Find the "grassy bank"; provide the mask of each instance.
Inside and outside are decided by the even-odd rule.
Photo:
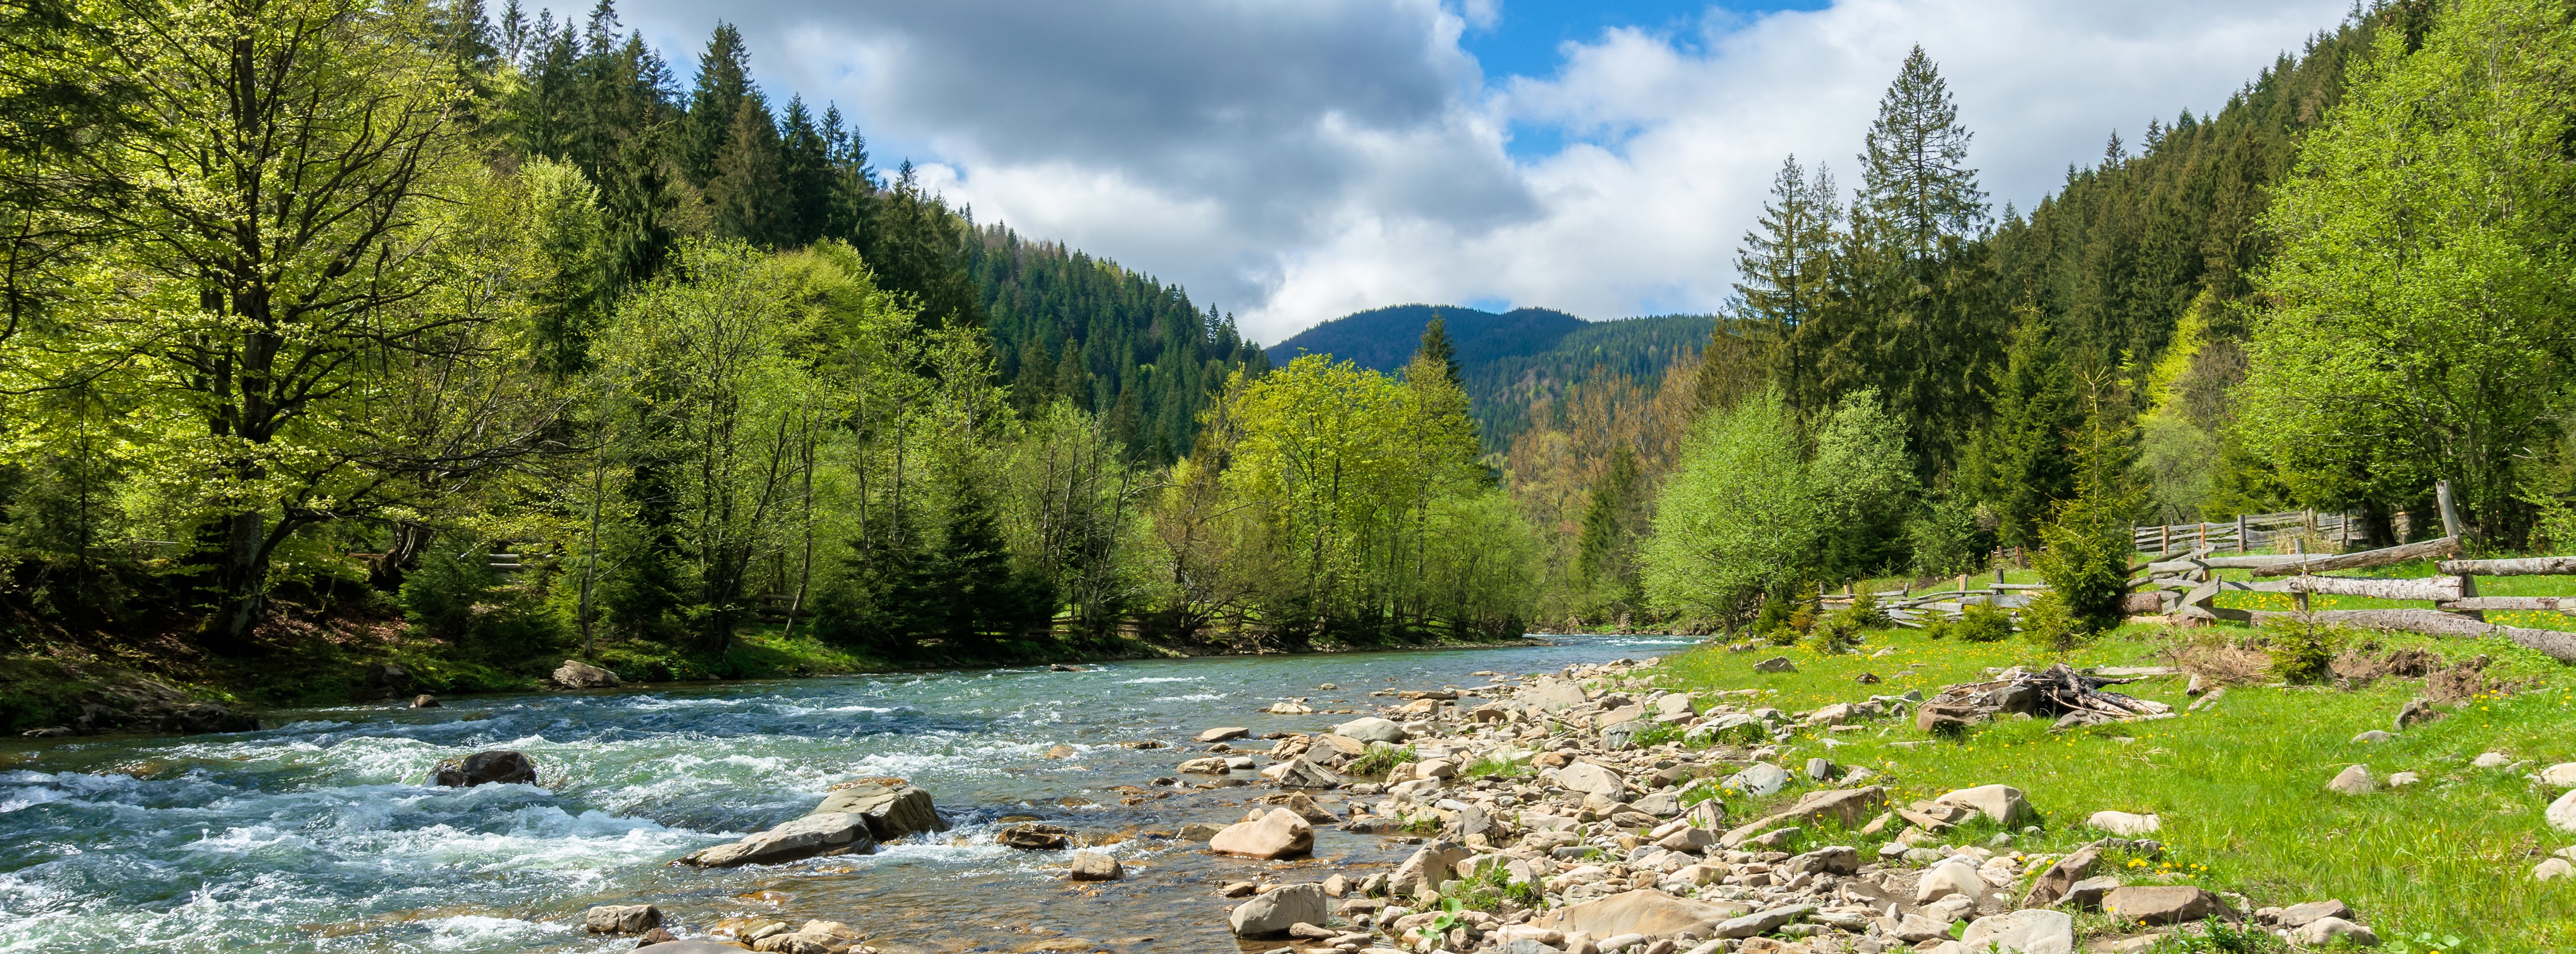
[[[2345,687],[2269,684],[2267,674],[2234,686],[2208,710],[2178,718],[2052,733],[2046,720],[1998,721],[1954,739],[1927,741],[1910,723],[1872,722],[1861,732],[1802,732],[1791,742],[1800,758],[1816,754],[1877,771],[1900,803],[1989,782],[2018,786],[2044,815],[2045,834],[2020,838],[2018,850],[2063,852],[2102,835],[2083,824],[2095,810],[2161,815],[2163,858],[2120,860],[2124,875],[2243,893],[2258,907],[2337,897],[2351,905],[2399,950],[2464,952],[2576,950],[2576,886],[2532,881],[2531,870],[2548,853],[2576,843],[2576,834],[2550,831],[2541,811],[2558,794],[2523,777],[2550,764],[2576,760],[2576,675],[2551,659],[2499,640],[2444,640],[2401,634],[2368,634],[2346,648],[2373,655],[2420,647],[2455,663],[2484,653],[2491,690],[2450,705],[2446,717],[2373,745],[2351,741],[2367,729],[2391,730],[2399,708],[2426,689],[2422,679],[2384,678]],[[2232,659],[2259,663],[2261,631],[2230,627],[2176,631],[2133,625],[2061,655],[2020,640],[1983,644],[1931,640],[1911,630],[1874,633],[1858,654],[1821,655],[1800,646],[1735,653],[1709,646],[1672,658],[1652,677],[1674,690],[1761,690],[1760,703],[1791,711],[1985,678],[1988,667],[2066,662],[2078,665],[2168,665],[2185,646],[2238,642]],[[2327,793],[2325,783],[2350,764],[2366,764],[2377,777],[2411,770],[2422,782],[2355,797]],[[2134,695],[2186,707],[2184,678],[2160,677],[2123,687]],[[2473,768],[2470,760],[2490,750],[2529,764],[2514,768]],[[1795,673],[1755,673],[1754,662],[1786,654],[1799,667]],[[1818,833],[1871,846],[1896,834],[1893,827],[1879,837]],[[1760,805],[1730,805],[1739,818]],[[1884,681],[1861,685],[1862,672]]]

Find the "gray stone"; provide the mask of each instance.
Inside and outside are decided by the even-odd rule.
[[[2355,744],[2370,744],[2388,741],[2393,737],[2389,733],[2381,730],[2370,730],[2357,734],[2351,741]]]
[[[1754,672],[1769,673],[1790,673],[1798,671],[1793,663],[1787,656],[1777,656],[1757,662],[1753,667]]]
[[[2309,947],[2323,947],[2341,940],[2358,947],[2378,946],[2381,942],[2377,935],[2369,928],[2338,917],[2323,917],[2297,928],[2292,935],[2294,940]]]
[[[1793,857],[1781,863],[1781,868],[1794,874],[1812,872],[1839,875],[1851,875],[1856,873],[1861,862],[1858,850],[1848,846],[1828,846]]]
[[[1979,898],[1990,888],[1981,876],[1976,865],[1957,855],[1925,872],[1918,882],[1914,902],[1919,905],[1929,903],[1955,893],[1972,898]]]
[[[1069,880],[1081,882],[1113,881],[1123,877],[1123,865],[1114,857],[1101,853],[1089,851],[1075,851],[1071,858],[1071,868],[1068,875]]]
[[[2175,924],[2202,920],[2231,912],[2228,906],[2214,894],[2200,887],[2173,885],[2123,886],[2108,893],[2102,901],[2105,911],[2123,920],[2155,925]]]
[[[1061,850],[1070,846],[1071,832],[1060,826],[1032,822],[1015,825],[995,833],[995,842],[1018,850]]]
[[[1756,762],[1726,779],[1721,786],[1735,789],[1756,797],[1762,797],[1775,794],[1785,788],[1790,780],[1789,772],[1776,765],[1765,762]]]
[[[1557,770],[1556,777],[1558,785],[1570,791],[1596,795],[1616,800],[1624,791],[1624,782],[1619,773],[1587,762],[1575,762]]]
[[[1311,852],[1313,841],[1313,827],[1295,812],[1285,808],[1273,810],[1260,818],[1227,827],[1209,841],[1210,850],[1218,853],[1269,860],[1301,857]]]
[[[2543,882],[2565,879],[2576,875],[2576,864],[2571,864],[2566,858],[2546,858],[2536,866],[2532,875],[2533,880]]]
[[[567,659],[552,674],[553,681],[564,688],[581,689],[617,687],[621,682],[613,672],[575,660]]]
[[[776,864],[824,854],[867,854],[876,851],[876,842],[865,817],[854,813],[841,812],[805,816],[736,842],[707,848],[680,859],[681,863],[701,867],[732,867],[751,864]]]
[[[1715,926],[1713,936],[1719,938],[1745,938],[1769,933],[1783,926],[1796,922],[1817,911],[1818,907],[1812,903],[1774,908],[1730,919]]]
[[[2099,811],[2088,817],[2088,824],[2092,827],[2117,835],[2126,836],[2139,836],[2159,831],[2161,826],[2160,817],[2154,814],[2142,815],[2116,811]]]
[[[2493,768],[2505,766],[2512,762],[2511,757],[2502,753],[2490,751],[2483,753],[2472,760],[2471,765],[2477,768]]]
[[[476,753],[443,761],[433,769],[433,784],[449,787],[471,787],[486,784],[537,784],[538,776],[532,760],[521,752],[507,750],[498,750]]]
[[[2292,905],[2282,909],[2276,917],[2276,923],[2283,928],[2296,928],[2318,919],[2329,917],[2350,920],[2357,916],[2350,907],[2339,900],[2325,900]]]
[[[2541,770],[2536,776],[2543,785],[2560,788],[2576,788],[2576,761],[2552,765]]]
[[[1401,724],[1387,719],[1376,717],[1363,717],[1334,727],[1333,734],[1355,739],[1364,743],[1375,742],[1394,744],[1403,742],[1409,736]]]
[[[2365,765],[2350,765],[2325,786],[2328,791],[2346,795],[2359,795],[2366,794],[2376,789],[2377,783]]]
[[[1321,925],[1327,922],[1329,915],[1327,898],[1321,884],[1307,883],[1279,887],[1258,895],[1233,909],[1228,920],[1233,934],[1242,937],[1267,937],[1285,934],[1293,925],[1301,923]]]
[[[1975,809],[2004,827],[2015,827],[2034,815],[2021,791],[2010,786],[1998,784],[1991,784],[1948,792],[1934,800],[1939,804],[1954,805]]]
[[[1301,756],[1290,761],[1279,772],[1275,780],[1281,786],[1286,788],[1329,789],[1337,787],[1344,781],[1340,776],[1312,762]]]
[[[872,833],[878,842],[892,841],[912,834],[925,834],[947,830],[951,826],[937,814],[930,792],[896,779],[870,779],[842,784],[833,788],[809,815],[843,812],[856,813],[866,818]]]
[[[637,905],[607,905],[590,907],[586,912],[585,921],[587,932],[606,934],[640,934],[657,927],[663,922],[663,915],[656,906],[649,904]]]
[[[2071,853],[2036,878],[2019,906],[2025,908],[2050,906],[2065,898],[2069,888],[2077,882],[2088,877],[2100,858],[2096,846],[2088,844]]]
[[[2545,820],[2552,828],[2566,832],[2576,832],[2576,790],[2572,790],[2561,796],[2548,806],[2544,814]]]
[[[1805,774],[1811,781],[1824,782],[1832,781],[1838,775],[1837,766],[1831,760],[1823,758],[1809,758],[1805,766]]]
[[[2105,896],[2123,885],[2119,877],[2103,876],[2084,879],[2071,884],[2061,901],[2061,905],[2084,911],[2095,911],[2100,909]]]
[[[1247,727],[1219,727],[1206,730],[1194,737],[1195,741],[1201,743],[1212,743],[1247,737],[1251,733]]]
[[[2060,910],[2028,909],[1981,918],[1970,923],[1960,940],[1961,947],[1971,951],[1997,950],[2019,954],[2073,954],[2074,942],[2072,917]]]

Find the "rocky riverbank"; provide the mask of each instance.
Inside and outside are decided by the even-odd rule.
[[[2039,840],[2045,790],[2025,791],[2008,778],[1905,802],[1892,797],[1868,768],[1835,764],[1836,734],[1877,731],[1947,732],[1957,722],[2053,714],[2047,706],[2117,703],[2029,693],[2031,685],[2099,689],[2066,671],[2014,672],[1929,697],[1867,695],[1794,713],[1766,706],[1755,689],[1692,694],[1643,690],[1657,660],[1574,667],[1525,679],[1484,672],[1485,686],[1378,690],[1386,705],[1320,733],[1268,733],[1227,725],[1196,734],[1155,789],[1259,789],[1238,823],[1143,833],[1274,865],[1260,877],[1219,885],[1230,932],[1268,954],[1472,954],[1764,954],[2145,951],[2188,936],[2247,950],[2378,944],[2367,915],[2335,899],[2255,898],[2209,890],[2164,862],[2157,817],[2052,805],[2048,816],[2083,819],[2089,840],[2069,852],[2023,852],[2016,843]],[[742,841],[692,854],[686,864],[762,864],[851,850],[943,829],[928,794],[891,778],[852,782],[805,817]],[[869,954],[869,936],[840,923],[735,919],[682,942],[632,905],[593,909],[592,930],[638,930],[673,954],[730,947],[809,954]],[[1115,881],[1124,875],[1117,859],[1081,849],[1087,833],[1034,822],[998,831],[995,842],[1034,852],[1064,852],[1069,881]],[[1391,870],[1320,870],[1308,861],[1318,825],[1410,844],[1411,856]]]

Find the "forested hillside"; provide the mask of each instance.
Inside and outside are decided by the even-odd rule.
[[[1433,319],[1438,318],[1450,340],[1487,449],[1501,451],[1537,417],[1545,417],[1574,388],[1592,380],[1618,376],[1653,387],[1670,363],[1705,346],[1715,324],[1711,315],[1670,315],[1589,322],[1551,309],[1525,308],[1498,315],[1466,307],[1417,305],[1372,309],[1321,323],[1267,349],[1273,361],[1282,363],[1304,353],[1327,354],[1384,372],[1400,368]]]

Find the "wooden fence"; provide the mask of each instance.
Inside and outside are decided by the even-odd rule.
[[[2132,539],[2138,552],[2171,553],[2202,549],[2218,552],[2248,553],[2273,548],[2291,539],[2302,537],[2341,550],[2363,537],[2356,515],[2305,510],[2275,513],[2241,515],[2226,521],[2189,524],[2134,526]]]

